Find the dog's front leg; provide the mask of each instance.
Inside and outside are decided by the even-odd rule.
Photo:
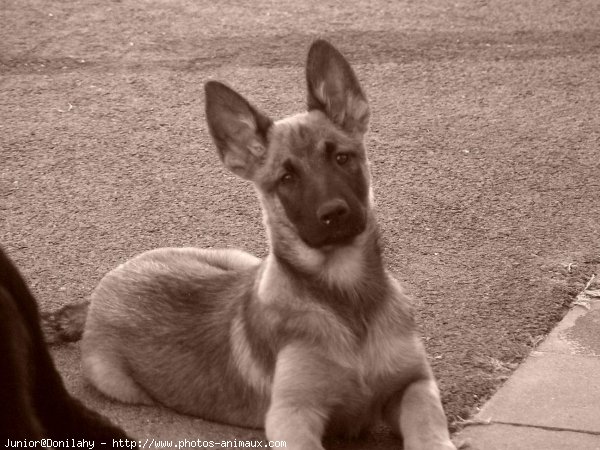
[[[267,414],[265,427],[267,438],[271,440],[285,441],[287,450],[324,450],[321,442],[330,410],[330,406],[335,400],[336,394],[332,386],[332,370],[335,370],[328,361],[311,350],[298,345],[291,344],[284,348],[278,355],[273,382],[271,402],[269,410]]]
[[[389,400],[385,408],[384,417],[395,433],[403,437],[404,450],[457,450],[450,438],[445,415],[443,409],[437,385],[433,378],[424,378],[412,382],[402,392],[398,393]]]

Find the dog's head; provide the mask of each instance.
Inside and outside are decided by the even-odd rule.
[[[254,182],[263,206],[271,240],[300,238],[305,245],[312,249],[330,249],[351,244],[367,227],[371,205],[370,180],[363,138],[368,126],[369,110],[366,98],[351,67],[341,54],[327,42],[319,40],[312,44],[308,54],[306,70],[308,97],[306,112],[274,122],[230,88],[213,80],[206,84],[206,115],[210,131],[222,161],[235,174]]]

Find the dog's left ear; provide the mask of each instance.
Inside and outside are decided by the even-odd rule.
[[[307,59],[306,72],[308,95],[308,110],[321,110],[337,125],[343,130],[351,134],[363,134],[367,131],[370,113],[367,100],[353,70],[342,54],[329,43],[323,40],[316,40],[310,48]]]

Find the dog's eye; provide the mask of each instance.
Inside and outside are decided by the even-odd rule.
[[[282,174],[279,178],[279,183],[284,185],[293,182],[296,178],[298,173],[294,164],[289,160],[283,162],[281,169],[282,169]]]
[[[289,172],[285,172],[280,178],[280,182],[284,184],[289,183],[293,180],[293,175]]]
[[[340,165],[343,165],[347,163],[350,157],[350,155],[346,153],[338,153],[335,158],[337,163]]]

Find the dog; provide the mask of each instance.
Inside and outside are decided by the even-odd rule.
[[[72,439],[111,443],[111,439],[130,439],[125,432],[82,404],[68,393],[46,347],[40,324],[37,304],[19,271],[0,247],[0,353],[2,360],[0,368],[0,442],[30,442],[37,440],[36,446],[51,447],[53,441],[60,440],[64,441]]]
[[[87,302],[72,306],[67,314],[54,314],[55,339],[82,339],[82,361],[85,377],[103,394],[126,403],[163,405],[183,413],[237,426],[265,428],[267,439],[286,441],[288,449],[323,450],[322,437],[331,434],[358,435],[382,419],[403,439],[405,450],[453,450],[439,391],[414,322],[409,302],[395,278],[384,268],[364,140],[370,116],[368,101],[351,66],[337,49],[322,39],[311,45],[306,63],[307,111],[275,122],[227,85],[211,80],[205,86],[207,124],[221,161],[231,172],[253,183],[262,207],[270,251],[263,260],[237,249],[162,248],[142,253],[105,275]]]

